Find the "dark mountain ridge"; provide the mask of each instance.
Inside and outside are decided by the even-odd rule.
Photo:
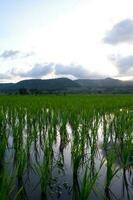
[[[83,87],[86,88],[87,91],[96,92],[104,92],[102,93],[110,92],[119,93],[117,92],[124,93],[132,93],[133,91],[133,82],[132,80],[128,81],[122,81],[118,79],[108,78],[104,78],[106,79],[79,79],[75,81],[75,82],[79,84]]]
[[[105,87],[109,87],[112,86],[110,87],[114,86],[112,85],[119,86],[122,84],[122,81],[115,79],[108,78],[104,79],[79,79],[74,82],[78,83],[83,86],[90,87],[103,87],[107,86]]]
[[[28,91],[48,92],[57,92],[84,93],[132,93],[133,91],[133,81],[122,81],[118,79],[107,78],[103,79],[81,79],[73,80],[66,78],[58,78],[54,79],[44,79],[46,80],[40,79],[35,79],[23,80],[16,83],[0,83],[0,92],[6,93],[11,92],[11,93],[18,92],[23,89],[24,91],[24,89]]]
[[[67,91],[67,90],[81,87],[80,84],[77,83],[69,79],[65,78],[60,78],[56,79],[48,79],[44,80],[40,79],[35,79],[23,80],[16,83],[9,83],[5,84],[1,83],[0,86],[0,91],[2,92],[6,91],[8,92],[19,91],[21,89],[31,90],[46,91]]]

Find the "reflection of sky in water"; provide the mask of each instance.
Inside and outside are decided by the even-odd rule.
[[[55,199],[59,195],[61,200],[70,199],[72,198],[73,176],[73,166],[71,153],[72,149],[73,142],[73,138],[71,125],[67,122],[66,127],[67,139],[65,144],[61,144],[61,135],[60,130],[57,126],[56,139],[51,147],[51,151],[53,148],[54,157],[53,166],[53,170],[52,174],[55,179],[55,183],[52,190],[48,192],[53,196],[49,196],[49,199]],[[102,158],[104,158],[104,163],[99,173],[95,186],[95,190],[91,192],[89,199],[96,200],[102,200],[104,197],[104,189],[106,181],[107,164],[106,153],[103,148],[104,134],[104,120],[106,120],[107,124],[107,129],[112,122],[115,116],[111,113],[110,115],[106,114],[104,119],[99,117],[98,123],[96,148],[97,148],[96,154],[94,160],[95,165],[95,169],[98,170],[101,162]],[[133,196],[132,186],[131,184],[133,180],[133,175],[130,175],[126,169],[126,176],[128,184],[129,184],[127,188],[124,184],[124,178],[123,169],[120,169],[117,173],[113,178],[111,182],[110,189],[110,199],[124,199],[122,200],[130,199],[131,200]],[[25,182],[25,188],[27,192],[29,199],[35,200],[41,198],[40,194],[41,190],[39,182],[39,178],[31,166],[25,173],[23,177],[23,181]],[[31,143],[29,155],[29,160],[30,164],[34,166],[38,162],[42,163],[44,154],[41,146],[41,142],[43,142],[43,131],[39,132],[41,133],[37,132],[37,139],[35,143],[34,139]],[[13,140],[13,136],[12,129],[8,124],[7,126],[8,144],[8,148],[5,153],[5,159],[7,163],[8,169],[10,171],[13,167],[14,157]],[[27,133],[27,125],[27,123],[22,131],[22,138],[23,142],[22,147],[26,148],[27,141],[30,133]],[[81,183],[84,174],[85,168],[80,167],[78,178],[79,184]],[[90,147],[86,145],[86,149],[85,151],[87,155],[87,160],[91,155],[91,151]],[[108,147],[109,149],[113,148],[110,137],[108,139],[109,142]],[[82,124],[80,124],[78,130],[82,129]],[[61,191],[58,191],[57,184],[59,185]],[[115,166],[119,165],[116,159]],[[92,134],[90,129],[88,129],[89,134]],[[67,189],[62,185],[67,184]],[[128,179],[131,179],[131,183],[129,183]],[[47,138],[49,133],[46,131]],[[65,145],[62,148],[61,152],[61,145]],[[128,197],[127,190],[129,193],[129,198]],[[24,121],[26,122],[26,117]],[[51,193],[53,189],[53,194]],[[111,137],[114,139],[114,136]]]

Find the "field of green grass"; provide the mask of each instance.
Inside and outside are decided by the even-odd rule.
[[[113,200],[118,199],[129,200],[133,200],[133,96],[123,95],[105,95],[89,96],[85,95],[57,96],[52,95],[50,96],[0,96],[0,200],[48,200],[66,199],[79,200],[104,200],[102,199]]]

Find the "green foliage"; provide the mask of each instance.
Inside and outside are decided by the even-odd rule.
[[[52,96],[1,96],[0,99],[0,199],[5,200],[12,198],[19,199],[26,199],[25,180],[29,180],[29,184],[32,188],[32,185],[29,174],[32,173],[39,178],[39,183],[43,196],[48,197],[51,191],[56,193],[57,195],[61,195],[61,188],[57,180],[63,172],[64,177],[66,172],[66,160],[70,160],[72,170],[72,177],[73,185],[68,187],[72,194],[73,200],[88,200],[97,183],[104,167],[106,175],[104,181],[105,196],[108,197],[112,182],[123,169],[125,178],[127,172],[132,177],[133,153],[133,96],[104,96],[86,96],[78,95]],[[128,180],[125,184],[128,185]],[[12,175],[10,171],[14,172]]]

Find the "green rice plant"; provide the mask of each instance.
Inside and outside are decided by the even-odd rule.
[[[88,200],[89,197],[91,192],[92,192],[92,188],[93,189],[97,179],[98,179],[99,173],[104,163],[104,160],[102,160],[100,165],[99,168],[95,174],[94,173],[92,177],[91,169],[89,169],[87,165],[85,168],[85,171],[83,177],[83,179],[81,183],[80,198],[80,200]]]
[[[53,170],[53,163],[57,161],[58,165],[55,164],[55,168],[63,168],[65,173],[66,156],[71,157],[71,163],[73,174],[70,176],[73,181],[73,199],[87,199],[92,191],[98,178],[97,161],[103,156],[99,144],[99,126],[103,127],[103,144],[107,165],[107,170],[105,186],[105,190],[109,192],[112,180],[120,169],[132,174],[131,168],[133,163],[132,161],[133,147],[133,97],[125,95],[113,96],[115,95],[96,95],[68,95],[64,96],[47,95],[43,96],[0,96],[0,157],[1,191],[4,191],[4,185],[3,181],[8,173],[8,169],[3,168],[6,162],[13,168],[12,164],[12,160],[9,154],[14,155],[14,164],[16,171],[13,176],[17,179],[16,183],[17,189],[15,196],[16,199],[25,198],[25,184],[22,178],[33,168],[40,178],[40,182],[42,193],[43,195],[48,197],[50,188],[53,190],[50,186],[53,174],[57,169]],[[67,129],[68,123],[71,129],[71,134],[67,133]],[[79,181],[80,173],[84,175],[80,185]],[[64,150],[69,142],[70,143],[68,152]],[[59,160],[57,160],[56,151],[59,156]],[[6,179],[7,185],[12,188]],[[14,144],[9,145],[10,141]],[[29,182],[30,187],[33,184]],[[8,189],[7,193],[10,193]],[[56,150],[54,149],[56,145]]]
[[[116,166],[116,158],[117,160],[116,153],[114,147],[113,148],[108,150],[106,153],[107,169],[106,175],[105,190],[105,196],[107,199],[110,198],[110,187],[112,180],[114,177],[118,172],[121,168]]]
[[[14,163],[15,161],[16,169],[16,176],[18,177],[22,177],[24,173],[26,165],[27,160],[26,153],[24,149],[20,149],[22,150],[18,150],[16,153]]]
[[[78,137],[78,133],[74,138],[73,141],[74,139],[72,149],[72,157],[73,169],[73,173],[75,177],[77,177],[79,168],[81,164],[82,158],[84,155],[82,153],[81,149],[80,138]]]
[[[2,167],[4,162],[4,156],[7,145],[7,139],[5,134],[1,135],[0,136],[0,171]]]
[[[14,178],[12,174],[8,174],[4,169],[0,172],[0,198],[1,200],[5,200],[9,199],[10,195],[12,192],[14,188]]]
[[[124,193],[122,195],[125,196],[125,191],[127,195],[127,198],[130,200],[130,190],[129,190],[130,186],[132,186],[132,183],[130,183],[130,181],[128,182],[128,179],[126,174],[126,169],[125,168],[123,168],[123,187],[122,187],[123,191],[122,192]],[[130,183],[130,184],[129,183]]]
[[[0,171],[2,167],[4,162],[4,156],[6,148],[8,143],[8,139],[6,133],[6,122],[4,116],[0,116]]]
[[[133,127],[133,118],[132,114],[124,113],[120,113],[115,120],[115,132],[117,136],[116,135],[117,141],[116,145],[118,160],[119,158],[119,162],[122,168],[127,168],[133,164],[132,156],[133,154],[133,131],[132,133]]]
[[[52,177],[52,168],[53,152],[51,150],[51,146],[49,146],[49,143],[47,139],[44,144],[44,154],[42,164],[41,162],[36,164],[35,164],[34,168],[35,172],[39,175],[40,179],[40,182],[42,194],[46,199],[47,196],[47,192],[48,186],[50,183],[50,181]]]
[[[78,177],[73,174],[73,183],[72,192],[73,190],[72,196],[72,200],[80,200],[80,186],[79,182]]]

